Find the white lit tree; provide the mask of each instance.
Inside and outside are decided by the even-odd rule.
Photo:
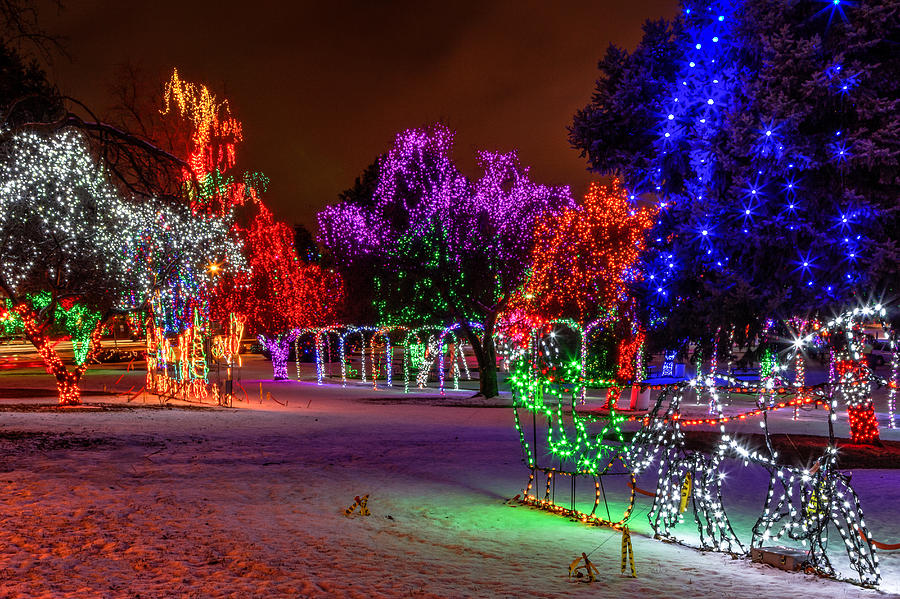
[[[86,135],[72,128],[48,134],[26,131],[4,136],[0,145],[0,295],[6,296],[5,309],[21,318],[27,340],[34,344],[51,374],[56,377],[60,404],[80,403],[80,383],[102,325],[112,316],[144,309],[150,300],[173,289],[180,293],[198,293],[208,282],[207,265],[225,260],[239,264],[239,248],[230,236],[230,216],[193,215],[188,206],[151,199],[122,197],[92,156]],[[62,335],[72,337],[76,355],[74,368],[70,369],[57,352],[55,342]]]

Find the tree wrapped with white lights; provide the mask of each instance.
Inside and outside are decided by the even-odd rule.
[[[196,293],[207,284],[206,265],[230,257],[233,262],[239,248],[230,238],[230,221],[227,217],[193,215],[188,207],[149,199],[123,198],[91,155],[86,136],[77,130],[65,129],[48,135],[29,130],[5,136],[0,147],[0,292],[7,297],[7,310],[21,318],[26,338],[36,347],[49,372],[56,376],[60,405],[80,404],[79,382],[85,371],[103,325],[112,316],[144,309],[150,300],[176,290],[180,293]],[[73,337],[77,328],[81,351],[76,351],[75,368],[69,369],[55,348],[55,339],[66,334]],[[70,315],[76,304],[83,312]]]

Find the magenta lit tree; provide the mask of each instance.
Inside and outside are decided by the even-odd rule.
[[[441,124],[427,129],[411,129],[397,135],[394,145],[380,162],[378,182],[371,202],[344,201],[319,213],[321,240],[338,261],[346,265],[360,262],[371,266],[376,285],[376,306],[383,324],[460,323],[460,330],[472,347],[479,365],[480,393],[489,397],[498,393],[496,355],[492,336],[498,313],[506,307],[513,293],[525,283],[538,219],[561,208],[574,205],[568,187],[550,187],[534,183],[515,153],[480,152],[477,158],[483,174],[474,182],[461,173],[452,159],[453,133]],[[483,335],[476,334],[477,325],[483,326]]]

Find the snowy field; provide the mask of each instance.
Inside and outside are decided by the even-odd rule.
[[[647,516],[650,498],[638,496],[632,524],[638,578],[620,576],[620,532],[586,526],[506,501],[521,491],[528,478],[507,397],[464,408],[469,391],[410,395],[360,385],[319,387],[313,382],[272,382],[269,362],[249,356],[241,381],[253,400],[235,403],[235,408],[161,408],[153,397],[119,398],[86,394],[86,403],[116,404],[111,408],[44,410],[33,404],[52,404],[52,378],[36,369],[0,371],[0,597],[675,597],[814,597],[839,598],[900,596],[900,551],[880,553],[884,583],[881,590],[870,590],[652,540]],[[852,476],[874,538],[887,543],[900,542],[900,470],[856,470]],[[726,507],[745,541],[765,494],[765,474],[734,466],[725,489]],[[89,391],[138,389],[143,375],[120,367],[90,370],[84,386]],[[600,569],[602,580],[589,585],[567,579],[567,565],[585,551]],[[345,518],[343,511],[357,495],[369,493],[370,517]],[[610,481],[606,488],[614,512],[626,495],[623,482]],[[822,414],[803,413],[800,425],[824,432]],[[278,402],[259,398],[259,380]],[[684,539],[691,539],[694,526],[683,524]],[[653,489],[653,480],[639,479],[639,486]],[[894,430],[882,436],[898,439]]]

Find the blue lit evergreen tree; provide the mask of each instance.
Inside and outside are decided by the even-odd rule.
[[[577,113],[570,131],[571,143],[588,158],[592,171],[618,174],[636,194],[664,207],[649,243],[643,296],[651,318],[665,323],[663,340],[701,338],[734,325],[738,334],[759,332],[765,320],[827,310],[834,305],[896,293],[900,139],[898,5],[892,1],[803,0],[723,1],[683,4],[683,12],[673,23],[647,22],[644,39],[632,54],[612,46],[600,64],[601,74],[591,104]]]

